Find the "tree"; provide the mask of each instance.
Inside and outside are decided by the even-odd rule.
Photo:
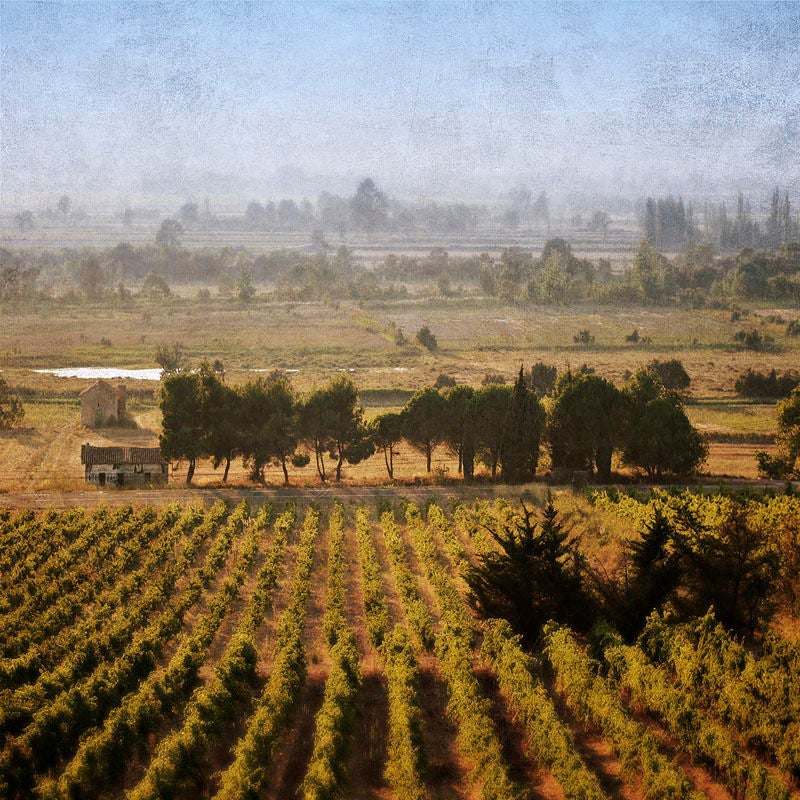
[[[159,438],[162,455],[169,460],[188,460],[186,484],[191,484],[195,470],[197,459],[207,454],[207,432],[203,423],[203,403],[200,373],[179,372],[166,374],[162,380],[159,405],[162,413],[162,433]]]
[[[623,403],[619,390],[610,382],[596,375],[569,371],[560,376],[557,381],[548,416],[547,429],[553,467],[577,470],[596,470],[600,479],[606,481],[610,479],[612,453],[618,443],[622,429],[622,417]]]
[[[779,402],[777,406],[778,431],[776,439],[777,448],[775,454],[771,455],[764,451],[759,451],[756,455],[759,465],[760,474],[772,478],[792,478],[798,475],[797,460],[800,455],[800,385],[791,391],[788,398]]]
[[[155,241],[157,245],[165,249],[169,250],[177,248],[184,233],[183,227],[177,220],[171,219],[164,219],[161,223],[155,237]]]
[[[623,390],[627,406],[628,421],[623,454],[623,459],[626,463],[644,468],[649,477],[660,477],[664,472],[683,475],[693,472],[706,458],[708,449],[704,438],[690,423],[678,394],[665,388],[659,376],[648,369],[640,368],[629,380]]]
[[[163,276],[157,273],[151,271],[145,277],[142,284],[142,292],[149,300],[163,300],[170,296],[171,290],[167,282]]]
[[[371,232],[385,228],[388,221],[387,208],[388,204],[385,196],[377,187],[373,180],[368,177],[361,181],[354,196],[350,200],[350,211],[355,226],[366,231]]]
[[[92,255],[79,263],[78,274],[79,287],[83,296],[90,301],[96,300],[100,296],[105,285],[107,276],[96,256]]]
[[[4,379],[0,376],[0,429],[5,429],[13,427],[19,424],[24,417],[24,407],[19,397],[14,394]]]
[[[510,406],[505,425],[505,432],[501,456],[502,469],[501,474],[504,481],[511,483],[521,483],[533,478],[538,464],[539,448],[545,421],[545,412],[535,394],[527,387],[523,368],[520,367],[519,375],[513,390]]]
[[[197,202],[187,202],[180,208],[179,213],[180,221],[186,226],[191,226],[197,223],[199,216],[199,210]]]
[[[71,209],[72,204],[71,199],[66,195],[64,195],[59,198],[57,205],[59,210],[64,218],[68,216]]]
[[[29,210],[25,210],[15,215],[15,222],[20,231],[24,233],[30,232],[34,227],[34,218],[33,213]]]
[[[371,427],[371,434],[376,446],[383,451],[387,472],[390,479],[394,480],[394,466],[393,461],[396,451],[395,447],[403,439],[403,418],[401,414],[393,412],[387,412],[373,419]]]
[[[274,371],[265,378],[260,378],[245,385],[241,393],[242,419],[241,449],[245,463],[250,469],[251,479],[264,482],[264,467],[271,462],[281,466],[285,485],[289,482],[288,467],[287,463],[295,453],[299,439],[299,417],[300,411],[296,394],[287,375],[279,371]]]
[[[252,281],[252,271],[247,265],[241,265],[238,272],[236,280],[236,291],[239,300],[244,303],[250,303],[255,296],[256,290]]]
[[[604,610],[611,624],[628,641],[633,641],[641,631],[648,617],[653,611],[661,609],[667,601],[673,598],[681,583],[682,573],[680,558],[674,546],[676,532],[674,526],[657,506],[652,520],[646,523],[640,539],[629,542],[625,550],[621,573],[611,578],[595,576],[596,586],[603,600]]]
[[[438,343],[436,338],[427,325],[423,325],[417,332],[416,337],[415,337],[418,343],[430,351],[433,352],[438,349]]]
[[[357,405],[357,389],[349,378],[341,376],[331,380],[327,386],[314,390],[301,406],[300,416],[303,435],[314,451],[318,473],[324,483],[327,475],[323,457],[328,452],[336,461],[336,481],[341,480],[341,471],[344,460],[356,464],[373,453],[372,443],[363,420],[363,409]]]
[[[639,248],[633,262],[630,277],[633,286],[643,300],[654,302],[662,300],[668,287],[667,275],[670,266],[668,260],[649,245],[648,240],[644,239],[640,242]]]
[[[530,646],[536,641],[544,624],[553,619],[585,631],[593,623],[592,604],[584,584],[584,565],[575,543],[570,540],[551,501],[549,501],[538,523],[532,521],[532,512],[523,504],[522,513],[506,524],[486,527],[498,545],[498,549],[479,556],[478,563],[467,571],[466,578],[471,594],[471,601],[482,616],[505,618]]]
[[[171,346],[164,344],[158,345],[154,354],[154,360],[162,369],[162,374],[172,374],[181,372],[187,369],[186,347],[180,342],[176,342]]]
[[[558,374],[557,367],[546,364],[540,361],[532,365],[530,379],[530,388],[536,393],[538,397],[543,397],[551,394],[554,388]]]
[[[432,386],[420,390],[411,397],[402,410],[404,438],[416,449],[426,456],[426,472],[431,473],[432,451],[444,441],[446,428],[445,423],[447,412],[447,406],[444,396]]]
[[[470,480],[474,473],[475,432],[474,419],[474,390],[468,385],[461,384],[447,387],[444,393],[445,400],[443,441],[447,444],[448,449],[458,458],[458,472],[463,473],[466,480]]]
[[[224,462],[223,483],[227,482],[231,462],[241,449],[243,421],[241,396],[237,391],[223,382],[222,373],[213,365],[203,362],[199,367],[202,400],[201,409],[202,418],[201,423],[207,437],[207,452],[211,459],[215,470]]]
[[[681,509],[677,519],[678,527],[675,541],[685,579],[684,590],[676,595],[675,601],[684,617],[701,616],[713,605],[716,616],[725,626],[745,635],[752,635],[759,625],[768,621],[774,609],[771,591],[778,581],[780,559],[771,542],[770,536],[765,526],[748,518],[747,510],[741,503],[732,501],[725,511],[722,521],[712,528],[702,524],[688,509]]]
[[[497,469],[501,462],[503,447],[507,439],[507,425],[511,410],[513,390],[510,386],[492,383],[482,387],[474,396],[474,421],[476,454],[482,463],[490,470],[492,478],[496,477]]]
[[[688,390],[691,383],[691,379],[683,366],[681,361],[677,359],[671,359],[663,361],[655,359],[647,364],[647,370],[658,375],[666,389],[675,391],[681,394],[685,394]]]

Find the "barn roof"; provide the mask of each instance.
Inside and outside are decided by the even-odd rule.
[[[81,463],[88,466],[96,464],[132,464],[163,463],[163,461],[159,447],[144,447],[122,446],[98,447],[87,444],[81,446]]]

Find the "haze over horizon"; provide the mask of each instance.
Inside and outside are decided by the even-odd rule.
[[[800,3],[324,3],[40,3],[0,1],[0,182],[0,207],[9,210],[50,203],[66,192],[88,207],[122,208],[128,203],[210,198],[235,210],[249,201],[281,196],[313,198],[322,190],[351,195],[360,179],[369,174],[388,194],[400,197],[491,202],[520,183],[557,198],[682,194],[688,197],[721,196],[738,190],[763,192],[776,185],[797,194],[800,183]]]

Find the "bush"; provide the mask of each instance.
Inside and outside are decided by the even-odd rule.
[[[800,384],[800,374],[795,369],[779,374],[774,369],[767,373],[757,372],[749,368],[737,378],[735,384],[735,391],[741,396],[760,398],[784,398],[789,396],[795,387]]]
[[[444,373],[440,373],[437,377],[434,383],[434,388],[439,389],[447,388],[456,386],[456,380],[451,376]]]
[[[591,335],[589,329],[581,329],[573,338],[574,343],[578,344],[587,345],[594,343],[595,337]]]
[[[435,336],[426,324],[419,329],[416,335],[416,339],[418,343],[427,349],[432,352],[438,350],[438,344]]]
[[[742,329],[734,334],[734,342],[740,345],[745,349],[749,350],[760,351],[770,349],[774,343],[774,339],[770,336],[766,334],[762,336],[758,330],[754,329],[747,331]]]

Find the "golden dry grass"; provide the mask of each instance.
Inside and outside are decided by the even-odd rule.
[[[370,390],[396,390],[398,397],[432,383],[441,372],[477,386],[487,373],[499,373],[512,381],[520,367],[542,360],[564,370],[586,364],[620,384],[627,373],[653,359],[679,358],[692,378],[693,403],[686,410],[699,430],[709,433],[771,435],[775,429],[774,406],[747,404],[733,395],[734,379],[748,368],[785,370],[796,367],[800,342],[785,336],[781,325],[764,323],[757,317],[732,323],[728,312],[639,309],[553,308],[506,306],[466,299],[422,299],[362,306],[353,302],[269,304],[259,301],[247,307],[214,298],[206,307],[190,301],[128,310],[65,308],[16,315],[0,326],[0,363],[5,381],[31,398],[23,431],[2,433],[0,481],[7,488],[53,485],[80,479],[79,443],[156,444],[160,421],[154,398],[157,382],[125,380],[141,430],[89,432],[76,426],[78,394],[89,382],[38,373],[33,369],[79,366],[155,367],[154,350],[159,343],[184,342],[191,360],[221,358],[230,384],[242,384],[259,373],[252,370],[289,369],[297,391],[305,392],[344,372],[365,392],[367,418],[399,407],[400,399],[370,394]],[[753,453],[763,445],[713,445],[705,471],[717,475],[756,477]],[[776,338],[780,351],[760,354],[730,348],[735,330],[755,325]],[[358,466],[345,465],[345,483],[384,483],[387,477],[381,454]],[[396,475],[403,482],[426,477],[421,456],[405,445],[397,458]],[[435,479],[457,478],[456,461],[440,448],[434,459]],[[440,348],[433,354],[413,343],[413,334],[427,324],[438,338]],[[313,466],[292,472],[292,483],[315,484],[318,480]],[[201,463],[197,478],[200,485],[218,483],[222,474]],[[587,328],[596,339],[590,347],[576,346],[572,336]],[[393,343],[392,326],[402,327],[411,342],[401,348]],[[625,337],[635,327],[650,343],[625,344]],[[231,483],[246,483],[246,473],[237,462],[231,473]],[[269,484],[282,483],[280,469],[269,468],[266,477]]]

